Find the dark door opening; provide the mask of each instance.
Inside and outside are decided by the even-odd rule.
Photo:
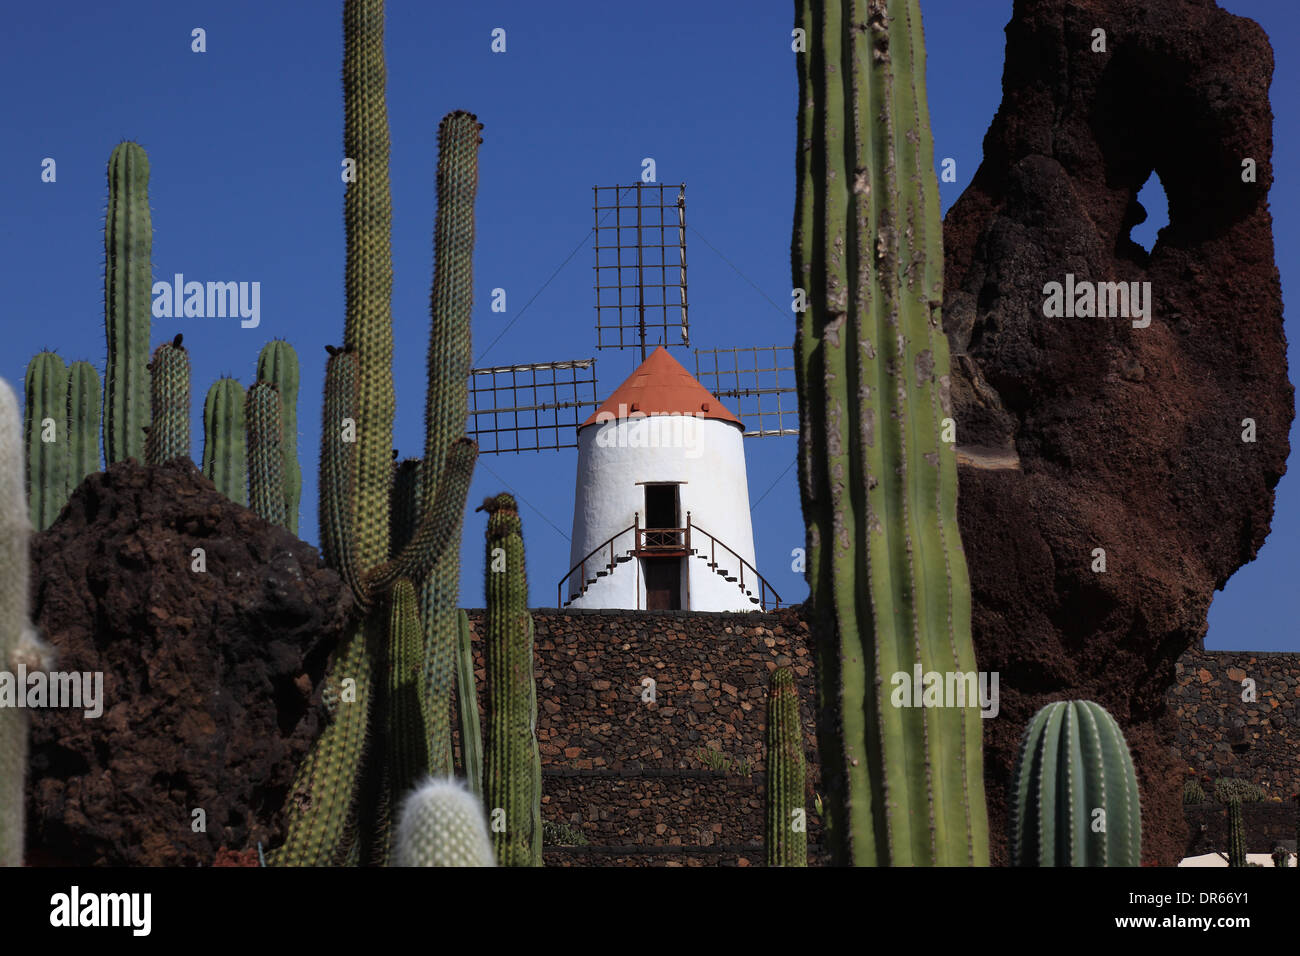
[[[672,484],[646,484],[645,489],[645,528],[674,528],[679,527],[677,511],[677,486]]]
[[[681,560],[676,558],[645,558],[644,563],[646,590],[646,608],[652,610],[681,610]]]

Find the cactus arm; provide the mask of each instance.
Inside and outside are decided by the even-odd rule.
[[[151,465],[159,465],[179,457],[189,457],[191,443],[190,428],[190,367],[188,355],[177,334],[174,343],[164,343],[157,348],[149,365],[151,401],[151,419],[145,443],[145,462]]]
[[[298,530],[301,490],[301,471],[297,455],[297,409],[300,377],[298,357],[288,341],[276,340],[265,345],[258,357],[256,380],[270,382],[275,385],[280,395],[283,426],[283,469],[286,527],[296,535]]]
[[[123,142],[113,149],[108,166],[108,199],[105,228],[105,320],[108,354],[105,378],[104,423],[104,450],[107,465],[130,458],[144,459],[145,429],[150,423],[149,353],[152,281],[152,228],[148,197],[149,165],[144,149],[132,142]]]
[[[286,523],[283,489],[283,465],[281,405],[276,387],[266,382],[259,382],[249,389],[246,400],[246,421],[250,501],[252,509],[267,521],[282,526]]]
[[[406,793],[428,774],[430,738],[425,726],[421,688],[423,669],[423,638],[418,613],[415,588],[408,579],[398,579],[392,589],[390,605],[389,640],[390,665],[389,674],[388,726],[389,736],[385,742],[392,769],[390,784],[392,793]]]
[[[68,371],[62,359],[53,352],[43,351],[30,361],[25,378],[25,407],[24,430],[26,453],[27,496],[32,527],[38,531],[44,531],[56,520],[70,493],[71,450],[68,433],[67,408]]]
[[[349,441],[356,423],[356,385],[358,365],[355,353],[335,350],[327,363],[320,460],[319,524],[321,531],[321,548],[327,564],[338,571],[342,579],[349,585],[354,597],[360,597],[361,589],[353,551],[353,530],[356,465],[356,441]]]
[[[389,553],[389,500],[392,438],[395,404],[392,371],[393,340],[392,315],[391,200],[388,169],[390,144],[385,96],[386,72],[384,61],[384,6],[382,0],[344,0],[344,155],[356,161],[356,178],[345,187],[345,219],[347,240],[345,348],[356,353],[358,366],[356,411],[357,439],[353,517],[353,558],[360,569],[377,567]]]
[[[482,733],[479,716],[471,633],[467,613],[462,609],[457,610],[458,639],[457,658],[457,696],[459,707],[459,725],[462,755],[463,774],[474,794],[482,800]]]
[[[99,447],[101,384],[97,371],[89,362],[77,361],[69,367],[67,398],[68,431],[71,457],[69,483],[70,490],[75,490],[87,476],[100,470],[100,451]]]
[[[204,428],[203,473],[223,495],[241,506],[248,506],[246,464],[247,453],[245,408],[246,396],[244,388],[234,378],[224,377],[215,382],[209,389],[204,402]]]

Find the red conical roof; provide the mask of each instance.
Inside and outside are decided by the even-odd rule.
[[[741,421],[687,371],[663,346],[659,346],[599,407],[579,428],[601,421],[631,417],[631,413],[688,415],[724,421],[743,427]]]

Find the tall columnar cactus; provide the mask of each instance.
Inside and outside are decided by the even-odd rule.
[[[149,164],[144,150],[134,142],[122,142],[112,152],[108,166],[108,198],[105,229],[105,319],[108,353],[105,382],[104,421],[104,452],[107,465],[132,457],[144,461],[145,428],[150,424],[149,352],[152,280],[152,227],[148,196]]]
[[[766,862],[768,866],[807,866],[807,850],[805,798],[806,772],[798,696],[792,668],[780,667],[772,673],[769,685],[766,746],[767,752],[766,819]]]
[[[29,540],[31,525],[24,493],[24,454],[17,398],[8,383],[0,378],[0,671],[15,672],[22,665],[33,671],[51,665],[29,621]],[[27,765],[27,710],[5,705],[0,708],[0,866],[23,865],[24,802]]]
[[[245,409],[248,456],[250,507],[267,521],[283,526],[286,522],[283,489],[283,467],[281,403],[275,386],[265,382],[258,382],[248,390]]]
[[[387,738],[385,745],[390,757],[390,787],[393,794],[405,794],[429,773],[429,739],[424,720],[424,710],[421,692],[423,669],[423,644],[414,585],[403,577],[392,588],[389,630],[389,653],[390,657]]]
[[[420,476],[422,461],[417,458],[409,458],[393,464],[393,482],[390,497],[390,521],[393,552],[398,553],[409,544],[415,534],[420,515]]]
[[[382,669],[394,666],[384,641],[390,590],[404,577],[413,583],[418,593],[423,636],[424,703],[432,772],[450,773],[450,700],[457,641],[453,571],[437,572],[442,555],[456,544],[478,446],[464,436],[464,372],[459,402],[430,399],[426,414],[426,453],[420,481],[420,515],[407,543],[395,549],[391,525],[393,393],[391,295],[391,208],[387,170],[389,148],[383,51],[383,0],[344,0],[344,155],[356,165],[345,195],[347,312],[343,350],[332,349],[327,371],[321,462],[321,549],[349,586],[364,622],[364,656],[355,658],[355,640],[339,652],[339,659],[367,672],[356,679],[379,689],[377,708],[391,705],[390,684]],[[392,767],[389,749],[377,747],[365,754],[353,743],[368,736],[366,723],[341,731],[326,729],[295,778],[288,837],[273,862],[305,863],[377,858],[373,847],[356,847],[353,835],[366,842],[372,814],[371,801],[391,798]],[[453,273],[446,297],[433,296],[429,388],[441,395],[443,352],[468,352],[468,344],[444,339],[468,335],[472,214],[480,125],[471,114],[454,112],[440,125],[439,196],[435,274]],[[366,721],[369,709],[360,709],[357,720]]]
[[[478,798],[453,779],[430,778],[408,796],[402,810],[396,836],[396,866],[495,866],[486,824]]]
[[[1240,797],[1234,796],[1229,799],[1227,807],[1229,846],[1228,861],[1230,867],[1247,867],[1247,855],[1244,824],[1242,810],[1242,802]]]
[[[1114,718],[1099,705],[1086,701],[1048,703],[1033,717],[1022,738],[1012,782],[1008,848],[1012,866],[1139,866],[1141,857],[1141,806],[1134,766],[1122,732]]]
[[[537,752],[531,616],[527,608],[527,589],[520,519],[513,497],[505,493],[486,500],[478,510],[487,511],[485,664],[487,697],[484,792],[485,806],[494,823],[492,838],[497,861],[502,866],[540,866],[534,846],[534,805],[540,802],[540,788],[535,786]],[[498,826],[495,814],[504,814]]]
[[[157,346],[150,364],[151,419],[145,444],[145,462],[151,465],[159,465],[190,454],[190,401],[191,397],[189,356],[182,343],[182,334],[177,334],[172,342]]]
[[[29,362],[25,378],[25,406],[26,484],[31,524],[38,531],[43,531],[53,523],[67,501],[70,492],[71,456],[66,409],[67,403],[68,371],[62,359],[52,351],[42,351]]]
[[[230,377],[222,377],[209,388],[204,405],[204,443],[202,467],[204,475],[212,481],[220,493],[241,506],[247,506],[246,468],[247,448],[246,441],[245,390],[238,381]]]
[[[296,535],[298,530],[302,480],[297,455],[297,409],[299,386],[299,365],[296,353],[288,341],[276,340],[265,345],[259,356],[257,366],[257,381],[274,383],[280,396],[283,433],[283,482],[287,528]]]
[[[481,799],[483,766],[482,739],[472,645],[472,637],[467,614],[462,608],[458,613],[457,691],[463,774],[475,795]]]
[[[988,842],[978,701],[959,707],[897,707],[890,701],[896,674],[910,680],[916,666],[925,671],[975,673],[968,574],[956,520],[957,474],[953,448],[940,438],[943,419],[950,416],[948,347],[940,321],[942,254],[941,219],[927,102],[921,17],[917,0],[796,0],[796,25],[806,39],[806,50],[796,53],[799,82],[796,202],[792,255],[794,286],[807,294],[795,341],[800,417],[799,479],[807,532],[807,570],[819,685],[818,726],[832,857],[842,865],[988,865]]]
[[[70,450],[70,465],[69,486],[74,491],[87,476],[100,470],[100,448],[99,444],[100,424],[101,383],[97,372],[89,362],[77,361],[69,367],[67,398],[68,431]]]

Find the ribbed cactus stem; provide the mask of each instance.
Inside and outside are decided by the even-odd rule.
[[[421,688],[423,669],[423,644],[415,588],[407,578],[396,582],[391,591],[389,630],[389,655],[388,738],[384,743],[390,762],[390,785],[392,794],[406,793],[429,773],[429,750],[431,742],[425,724]]]
[[[1247,852],[1241,798],[1234,796],[1229,799],[1227,808],[1229,843],[1229,867],[1247,867]]]
[[[104,422],[104,448],[107,465],[132,457],[144,461],[145,428],[150,424],[149,354],[152,282],[152,228],[148,194],[149,164],[144,150],[134,142],[123,142],[113,150],[108,166],[108,200],[105,229],[105,321],[108,353],[105,381]]]
[[[893,705],[897,674],[910,681],[916,665],[926,672],[975,674],[968,575],[957,523],[957,474],[953,448],[941,439],[942,420],[949,415],[949,353],[940,318],[943,256],[940,212],[927,101],[921,16],[917,0],[797,0],[795,26],[806,32],[807,50],[795,54],[799,79],[796,202],[792,247],[793,285],[808,295],[794,345],[800,412],[799,478],[807,532],[807,571],[819,693],[818,729],[832,857],[842,865],[988,865],[988,847],[979,702],[939,707]]]
[[[1009,793],[1008,850],[1012,866],[1139,866],[1141,857],[1141,805],[1134,766],[1120,727],[1105,709],[1088,700],[1050,703],[1036,713],[1023,735]]]
[[[47,529],[57,518],[70,495],[71,449],[68,432],[67,409],[68,371],[62,359],[53,352],[43,351],[30,361],[25,376],[25,411],[24,430],[26,450],[27,494],[31,524],[38,532]]]
[[[248,390],[246,401],[246,424],[248,456],[250,507],[271,524],[286,525],[282,473],[283,468],[282,429],[279,394],[273,385],[261,381]]]
[[[100,470],[100,429],[101,383],[98,373],[88,361],[77,361],[69,367],[67,395],[67,410],[70,451],[70,466],[69,487],[74,491],[87,476]]]
[[[298,357],[288,341],[276,340],[265,345],[258,357],[257,380],[273,383],[280,394],[283,438],[283,481],[287,527],[294,534],[298,533],[302,478],[297,455],[297,409],[300,377]]]
[[[15,671],[23,643],[33,639],[29,618],[29,565],[28,544],[31,527],[24,491],[24,455],[17,398],[7,382],[0,378],[0,671]],[[19,707],[0,707],[0,866],[21,866],[23,861],[25,779],[27,770],[27,711]]]
[[[150,365],[151,419],[145,444],[145,462],[151,465],[159,465],[190,454],[190,369],[189,358],[178,333],[173,342],[160,345],[155,351]]]
[[[468,616],[461,608],[458,612],[457,693],[463,775],[476,796],[482,798],[482,778],[483,768],[482,735],[478,704],[477,685],[475,678],[472,639]]]
[[[245,390],[238,381],[230,377],[222,377],[209,388],[204,405],[204,431],[203,472],[214,484],[219,492],[241,506],[247,506],[247,496]]]
[[[497,862],[503,866],[535,866],[533,844],[534,801],[541,798],[534,790],[535,719],[529,709],[535,698],[531,618],[526,605],[527,593],[521,525],[513,496],[501,494],[484,502],[479,510],[487,510],[485,663],[486,679],[485,809],[493,823],[492,841]]]
[[[806,772],[799,704],[793,669],[780,666],[770,677],[767,713],[766,841],[766,862],[768,866],[807,866],[806,808],[804,803]]]
[[[422,464],[419,458],[409,458],[393,464],[393,482],[390,497],[391,556],[395,557],[413,540],[419,520],[421,499],[420,481]]]
[[[356,413],[357,429],[356,476],[354,511],[354,559],[360,568],[372,568],[387,560],[389,552],[389,498],[392,438],[395,404],[392,370],[393,341],[392,318],[391,199],[389,181],[389,133],[385,94],[384,7],[382,0],[344,0],[344,155],[355,162],[356,177],[345,186],[345,222],[347,242],[345,347],[356,354],[358,365]]]
[[[330,357],[326,366],[320,460],[319,522],[322,554],[328,566],[336,569],[355,594],[359,591],[357,570],[353,553],[353,528],[355,500],[357,360],[355,353],[330,348]]]
[[[409,795],[404,804],[397,829],[396,844],[396,866],[494,866],[494,859],[482,808],[476,796],[469,792],[456,780],[431,777]]]

